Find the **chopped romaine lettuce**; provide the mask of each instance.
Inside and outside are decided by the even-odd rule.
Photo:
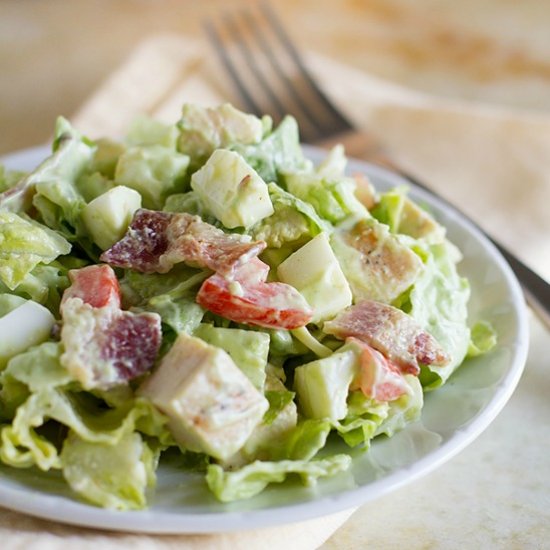
[[[0,281],[6,285],[10,290],[14,290],[38,264],[48,264],[61,255],[67,254],[71,251],[71,246],[64,237],[51,229],[33,220],[25,218],[15,213],[0,210]]]
[[[211,491],[223,502],[229,502],[241,499],[250,498],[259,493],[270,483],[282,483],[289,474],[298,474],[305,485],[313,485],[319,477],[331,476],[348,469],[351,463],[351,457],[344,454],[337,454],[327,458],[308,461],[302,460],[283,460],[275,462],[256,461],[235,471],[224,471],[221,466],[214,464],[208,466],[206,477],[206,481]]]
[[[177,124],[166,124],[144,117],[135,120],[124,139],[86,139],[63,118],[57,120],[52,155],[30,173],[0,172],[0,461],[16,468],[58,469],[76,495],[100,507],[125,510],[145,508],[162,452],[179,456],[179,467],[206,475],[207,486],[222,503],[255,496],[270,484],[283,482],[293,475],[307,484],[349,468],[354,453],[367,451],[377,436],[391,436],[420,418],[424,392],[444,383],[465,358],[490,351],[497,341],[494,329],[481,319],[468,328],[469,283],[456,271],[461,254],[445,237],[445,228],[400,188],[378,194],[366,177],[346,174],[347,160],[342,146],[334,147],[317,167],[304,156],[295,119],[287,117],[273,130],[271,118],[245,114],[227,104],[209,108],[186,104]],[[122,372],[134,360],[128,335],[137,325],[101,323],[116,314],[155,312],[161,319],[162,344],[155,349],[148,370],[136,377],[118,377],[111,388],[86,388],[63,366],[69,317],[60,315],[60,305],[78,318],[72,329],[96,318],[98,334],[109,334],[108,345],[96,347],[93,364],[110,361]],[[97,262],[100,251],[116,246],[121,259],[108,281],[84,277],[79,269]],[[226,239],[256,240],[254,254],[236,245],[222,251],[213,233]],[[298,311],[286,303],[289,295],[312,308],[301,325],[287,322]],[[185,213],[202,217],[201,231],[184,216],[174,225],[162,211]],[[443,366],[428,366],[430,349],[422,339],[436,339]],[[366,303],[399,315],[360,317]],[[402,342],[411,340],[415,349],[415,362],[403,364]],[[143,225],[135,214],[141,206],[155,211],[154,223]],[[178,264],[148,261],[173,252],[186,259]],[[219,302],[198,300],[214,287],[219,290]],[[411,327],[424,338],[410,340]],[[80,348],[78,330],[73,330],[75,348]]]

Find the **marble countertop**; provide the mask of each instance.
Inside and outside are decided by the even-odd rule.
[[[529,113],[550,113],[550,8],[538,0],[525,0],[514,7],[503,0],[474,1],[346,0],[335,10],[331,0],[281,1],[274,3],[300,44],[397,83],[439,95],[510,107]],[[453,549],[473,548],[496,549],[541,549],[550,547],[550,408],[549,333],[532,317],[530,356],[517,390],[496,420],[474,443],[434,473],[362,507],[321,547],[325,550],[366,548]],[[0,66],[3,74],[0,89],[0,154],[44,142],[51,133],[56,115],[76,112],[84,100],[114,70],[148,32],[171,31],[198,36],[201,18],[225,5],[221,0],[213,0],[206,6],[183,0],[118,0],[92,2],[52,0],[42,3],[3,0],[0,10]]]

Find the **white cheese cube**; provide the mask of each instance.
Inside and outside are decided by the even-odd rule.
[[[280,280],[295,287],[304,297],[314,310],[313,323],[328,319],[352,303],[352,294],[350,288],[337,259],[332,250],[326,233],[321,233],[299,249],[278,266],[277,272]]]
[[[150,399],[155,406],[168,416],[170,429],[176,441],[189,450],[206,453],[220,460],[227,459],[242,447],[269,407],[267,400],[251,383],[226,352],[197,338],[181,334],[163,359],[155,372],[141,386],[139,394]]]

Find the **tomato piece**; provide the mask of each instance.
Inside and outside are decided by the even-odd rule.
[[[255,259],[237,270],[234,279],[230,280],[217,274],[213,275],[204,281],[197,295],[197,301],[200,305],[216,314],[236,322],[256,325],[271,328],[295,329],[305,325],[311,320],[313,312],[301,294],[293,287],[287,284],[278,282],[264,283],[265,279],[269,270],[268,266],[259,260]]]
[[[70,298],[80,298],[84,302],[96,308],[111,306],[116,308],[120,308],[121,302],[119,283],[113,270],[110,266],[104,264],[102,265],[92,265],[82,268],[69,271],[69,278],[72,284],[63,294],[63,302]]]
[[[346,341],[352,341],[361,348],[360,363],[360,373],[358,378],[352,385],[351,389],[360,389],[366,396],[381,402],[394,400],[409,392],[409,387],[405,379],[398,366],[387,359],[384,355],[367,344],[355,338],[350,338]]]

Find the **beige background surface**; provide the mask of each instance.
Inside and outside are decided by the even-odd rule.
[[[459,97],[497,103],[535,111],[550,111],[550,4],[544,0],[460,0],[274,0],[273,4],[300,45],[399,83],[447,97]],[[143,38],[164,31],[172,31],[191,36],[201,36],[201,19],[229,5],[225,0],[194,1],[190,0],[51,0],[39,2],[32,0],[1,0],[0,5],[0,154],[40,142],[47,137],[57,114],[71,115],[106,76],[117,67]]]
[[[312,58],[313,66],[331,93],[346,104],[354,120],[375,125],[397,156],[413,171],[462,206],[509,245],[522,258],[550,278],[550,218],[545,214],[550,195],[550,90],[550,4],[544,1],[466,0],[273,1],[297,42],[304,48],[323,54],[358,71]],[[550,539],[550,462],[545,441],[550,440],[549,334],[532,318],[531,351],[525,374],[514,396],[499,417],[477,441],[448,464],[422,480],[362,507],[324,544],[326,549],[366,548],[459,549],[463,548],[544,549]],[[61,1],[1,0],[0,11],[0,154],[47,140],[57,114],[71,116],[146,37],[169,31],[200,38],[200,19],[228,5],[220,0],[198,3],[182,0],[145,0]],[[35,522],[18,514],[6,513],[0,518],[0,547],[13,548],[71,548],[84,543],[101,547],[172,548],[207,547],[203,538],[129,536],[110,537],[100,532],[67,529],[49,522]],[[269,543],[260,538],[225,539],[226,548],[276,548],[276,533]],[[313,538],[305,536],[316,526],[308,525],[294,541],[296,548],[314,548]],[[198,44],[204,56],[211,55],[205,44]]]

